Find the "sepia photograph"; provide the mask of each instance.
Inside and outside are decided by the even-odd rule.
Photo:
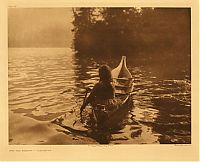
[[[84,7],[13,8],[9,6],[8,11],[8,117],[9,145],[120,145],[153,144],[157,145],[176,144],[191,145],[191,94],[191,8],[183,7]]]

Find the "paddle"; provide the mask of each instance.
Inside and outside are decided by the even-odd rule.
[[[117,93],[115,94],[119,96],[124,95],[134,95],[138,93],[134,91],[130,91],[132,92],[124,93]]]
[[[83,102],[81,108],[83,106],[86,100],[88,92],[89,92],[90,88],[87,88],[86,91]],[[82,118],[82,111],[84,110],[80,110],[80,119],[81,123],[83,123]],[[73,126],[77,123],[77,119],[73,124]]]
[[[88,92],[92,90],[90,88],[86,88],[86,91],[83,102],[81,107],[85,104]],[[80,115],[82,121],[82,111],[84,110],[80,110]]]

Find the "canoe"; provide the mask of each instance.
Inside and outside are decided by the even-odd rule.
[[[130,97],[130,93],[132,93],[133,89],[133,78],[130,72],[127,67],[126,62],[126,56],[122,56],[122,58],[118,66],[112,70],[112,75],[116,91],[115,93],[118,95],[119,94],[127,94],[126,98]]]
[[[70,118],[64,116],[56,119],[52,121],[52,122],[73,133],[85,136],[87,136],[91,137],[100,143],[104,144],[109,143],[109,142],[111,138],[111,134],[120,130],[124,120],[128,113],[133,107],[133,102],[132,98],[133,92],[133,78],[130,72],[127,67],[126,62],[126,56],[122,56],[121,60],[118,66],[111,71],[115,88],[116,107],[111,112],[107,112],[106,113],[104,105],[95,105],[91,106],[89,117],[85,123],[87,123],[85,125],[78,123],[80,124],[75,124],[76,122],[72,123],[74,124],[69,124],[70,122],[69,123]]]
[[[124,118],[127,114],[130,109],[132,108],[133,104],[132,96],[133,92],[133,78],[130,72],[127,67],[126,62],[126,56],[122,56],[121,60],[118,66],[111,71],[115,88],[115,95],[116,107],[113,111],[109,112],[106,111],[106,108],[102,109],[105,105],[98,107],[98,105],[93,105],[92,111],[94,118],[95,122],[103,126],[98,126],[105,130],[106,129],[110,129],[108,130],[113,131],[117,128],[118,128]],[[99,122],[97,121],[100,120]],[[104,128],[101,127],[106,127]]]

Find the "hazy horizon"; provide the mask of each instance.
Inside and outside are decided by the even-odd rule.
[[[8,8],[8,36],[9,48],[63,48],[70,47],[72,39],[72,34],[71,30],[73,26],[71,25],[72,19],[72,15],[71,8]]]

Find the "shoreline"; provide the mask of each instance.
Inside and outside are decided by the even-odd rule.
[[[38,121],[29,117],[25,116],[22,115],[24,114],[17,114],[10,111],[9,114],[9,145],[58,145],[87,144],[96,144],[98,143],[94,140],[88,137],[84,137],[76,135],[76,136],[60,127],[58,125],[54,124],[49,121]]]

